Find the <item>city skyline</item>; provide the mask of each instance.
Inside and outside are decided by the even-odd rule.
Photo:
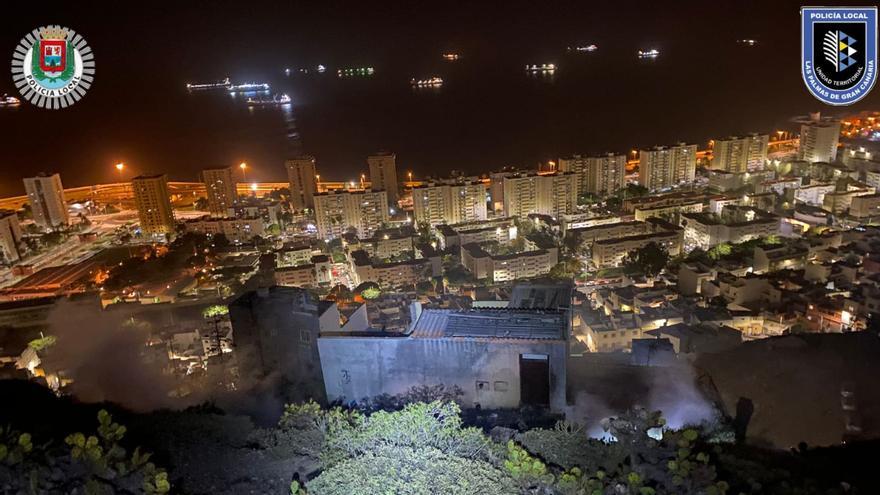
[[[171,36],[149,43],[135,42],[122,48],[88,7],[68,10],[68,23],[88,37],[102,71],[83,103],[69,112],[53,115],[24,108],[0,113],[0,130],[21,146],[0,149],[0,159],[30,170],[30,176],[43,171],[61,172],[70,186],[116,181],[115,162],[127,163],[126,174],[167,173],[170,180],[195,180],[200,169],[248,162],[253,181],[284,181],[283,161],[298,154],[313,154],[333,172],[327,179],[349,180],[366,171],[361,158],[383,148],[399,154],[401,168],[422,177],[453,169],[469,173],[512,165],[527,168],[562,155],[628,151],[681,141],[702,143],[720,136],[794,129],[789,118],[818,109],[793,70],[771,66],[772,77],[755,79],[753,88],[730,84],[739,65],[764,70],[755,61],[772,53],[797,55],[796,26],[740,16],[750,9],[680,4],[675,10],[657,8],[657,22],[647,25],[638,12],[652,7],[571,9],[560,13],[500,11],[527,30],[554,24],[529,48],[514,40],[508,23],[482,30],[482,36],[465,35],[467,26],[452,28],[443,24],[452,11],[374,13],[337,23],[318,8],[297,14],[298,34],[252,36],[255,43],[269,44],[255,53],[274,54],[269,61],[235,47],[213,51],[210,57],[195,62],[187,40],[208,39],[231,21],[192,23],[188,8],[174,21],[155,14],[141,15],[138,21],[117,20],[116,28],[135,32],[151,22]],[[294,98],[291,113],[281,118],[267,109],[250,114],[216,97],[186,95],[184,83],[216,80],[227,76],[238,82],[266,81]],[[708,18],[730,17],[742,23],[742,37],[760,38],[756,46],[740,46],[737,35],[716,33],[708,29],[698,46],[688,46],[662,20],[700,11]],[[57,138],[69,159],[54,163],[27,129],[58,127],[71,129]],[[371,49],[357,49],[334,40],[330,33],[354,32],[371,22],[390,29],[368,30]],[[560,67],[552,80],[539,84],[522,73],[521,65],[552,60]],[[447,77],[439,93],[414,94],[407,81],[436,72]],[[376,66],[372,81],[331,81],[337,67]],[[783,2],[753,7],[767,12],[767,18],[797,13],[797,6]],[[694,54],[721,60],[717,77],[691,65]],[[0,170],[0,196],[11,196],[17,189],[17,177]],[[654,44],[663,51],[656,61],[639,63],[634,52]],[[574,55],[566,48],[591,41],[599,45],[597,52]],[[670,102],[688,101],[713,108],[711,117]],[[296,73],[299,68],[314,68],[319,63],[331,69],[320,78]],[[315,53],[297,53],[307,32],[326,43],[309,42]],[[256,12],[253,20],[236,26],[240,30],[264,24],[267,14]],[[474,19],[491,19],[495,9],[489,6],[474,9]],[[392,40],[411,37],[413,49],[404,55]],[[626,107],[614,107],[594,96],[608,92]],[[451,63],[439,58],[443,51],[459,51],[464,57]],[[703,77],[702,91],[691,91],[693,69]],[[174,44],[183,52],[175,57],[162,57],[162,48]],[[418,143],[404,138],[408,129],[424,129]],[[129,118],[147,123],[138,133],[123,123]],[[748,121],[733,110],[744,105],[755,110]],[[13,44],[18,35],[12,25],[2,33]],[[873,94],[855,107],[867,110],[877,97]],[[624,43],[614,39],[615,31],[632,33]],[[597,84],[595,74],[607,74],[606,84]],[[656,88],[629,81],[653,80]],[[439,113],[435,102],[442,102],[449,114]],[[149,63],[122,64],[129,57]],[[18,22],[29,21],[33,14],[25,12]],[[102,113],[115,106],[110,118]],[[517,114],[508,110],[516,102]],[[14,93],[11,85],[0,90]]]
[[[53,2],[39,9],[17,5],[0,19],[0,44],[12,45],[11,84],[0,81],[0,436],[0,492],[19,493],[374,495],[675,495],[880,493],[870,454],[880,444],[880,152],[880,92],[871,92],[878,58],[878,7],[802,7],[793,1],[574,3],[497,2],[182,2],[118,7]]]

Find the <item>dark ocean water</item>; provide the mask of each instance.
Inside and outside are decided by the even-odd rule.
[[[96,52],[97,80],[85,99],[65,111],[40,111],[27,105],[0,113],[0,195],[23,194],[20,177],[43,170],[60,172],[66,186],[118,180],[113,163],[125,161],[127,177],[142,172],[166,172],[175,180],[196,180],[198,169],[248,161],[248,180],[284,180],[283,158],[298,151],[316,155],[322,179],[350,180],[366,170],[365,156],[380,149],[397,152],[401,175],[411,169],[417,177],[445,174],[452,170],[478,174],[507,165],[528,166],[572,152],[621,151],[682,140],[703,144],[710,138],[745,132],[790,129],[789,118],[823,108],[805,89],[799,71],[798,6],[792,3],[726,2],[722,5],[649,11],[629,6],[619,12],[606,5],[602,16],[588,9],[578,19],[566,9],[547,18],[527,12],[500,18],[482,10],[456,24],[441,16],[417,30],[393,21],[396,12],[378,11],[375,32],[347,17],[338,31],[308,25],[297,38],[295,26],[248,14],[224,17],[225,26],[193,23],[195,17],[159,14],[115,20],[125,33],[138,33],[141,25],[162,24],[168,33],[193,32],[157,38],[139,35],[120,38],[95,18],[71,14],[69,23],[85,35]],[[187,94],[184,82],[216,79],[228,75],[236,82],[265,81],[294,99],[290,111],[265,107],[252,110],[223,91]],[[11,48],[40,16],[29,15],[3,28],[2,41]],[[372,78],[339,79],[335,68],[360,65],[376,67]],[[551,77],[531,77],[524,72],[524,64],[554,62],[560,69]],[[438,75],[446,81],[440,90],[412,90],[409,79]],[[880,89],[865,100],[843,112],[880,107]],[[600,45],[594,53],[566,53],[565,46],[576,42]],[[637,49],[661,49],[660,57],[650,62],[636,59]],[[297,74],[296,67],[328,66],[327,73]],[[463,55],[458,62],[442,61],[441,52],[452,49]],[[748,48],[735,42],[744,37],[758,38],[760,45]],[[0,78],[0,93],[13,90],[11,84]],[[411,9],[402,15],[420,19],[423,13]],[[295,70],[289,78],[284,75],[285,66]]]

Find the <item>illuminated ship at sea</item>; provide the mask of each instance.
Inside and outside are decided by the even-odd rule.
[[[415,87],[439,87],[443,85],[443,79],[434,75],[433,77],[426,79],[411,79],[411,85]]]
[[[568,51],[583,52],[592,52],[597,50],[598,49],[597,45],[593,44],[589,44],[591,45],[582,46],[568,47]]]
[[[228,89],[232,87],[232,86],[228,77],[224,78],[226,79],[217,82],[211,83],[198,83],[194,84],[190,83],[187,83],[186,86],[188,90],[200,90],[223,89]]]
[[[273,106],[286,105],[291,103],[291,98],[286,94],[275,95],[271,98],[248,98],[246,102],[249,106]]]
[[[270,87],[269,83],[242,83],[244,84],[230,85],[228,89],[232,92],[260,92],[269,91]]]
[[[553,73],[557,68],[556,64],[550,63],[547,63],[539,65],[535,64],[527,65],[525,67],[526,71],[532,73]]]
[[[638,58],[643,59],[656,59],[660,55],[660,51],[656,49],[651,49],[646,51],[638,50]]]
[[[337,70],[337,76],[341,78],[349,77],[368,76],[372,76],[374,73],[374,67],[357,67],[355,68],[342,68]]]
[[[14,97],[9,96],[5,94],[0,99],[0,106],[17,106],[21,103],[19,99]]]
[[[448,61],[455,61],[459,59],[460,55],[456,53],[452,52],[442,53],[443,60],[444,59]]]

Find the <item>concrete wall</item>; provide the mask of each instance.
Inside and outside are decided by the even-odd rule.
[[[463,403],[467,406],[478,404],[485,408],[512,408],[520,406],[520,391],[519,360],[521,354],[543,354],[549,356],[550,392],[550,405],[553,410],[561,410],[565,405],[565,384],[566,344],[562,341],[551,341],[547,343],[479,340],[437,339],[398,337],[387,337],[321,336],[318,344],[328,400],[358,400],[383,394],[401,394],[416,385],[458,385],[464,392]]]

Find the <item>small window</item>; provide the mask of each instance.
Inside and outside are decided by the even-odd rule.
[[[486,390],[487,392],[490,388],[490,383],[485,381],[477,381],[476,384],[476,389],[479,391]]]
[[[495,381],[494,384],[494,390],[497,392],[506,392],[510,389],[509,388],[508,382],[504,381]]]

